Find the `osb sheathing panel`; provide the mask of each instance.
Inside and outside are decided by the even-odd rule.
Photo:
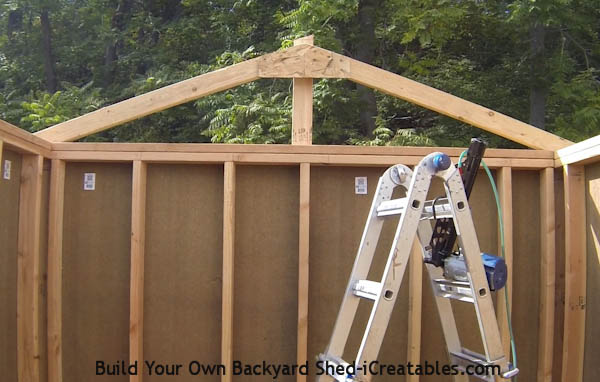
[[[600,348],[600,329],[597,323],[597,319],[600,315],[600,163],[596,163],[585,167],[586,177],[586,203],[587,219],[586,223],[587,247],[587,288],[586,292],[587,296],[586,307],[586,335],[584,369],[584,382],[594,382],[600,380],[600,366],[598,363],[598,352]]]
[[[309,331],[308,352],[309,362],[313,364],[318,354],[323,352],[329,341],[355,257],[378,180],[385,168],[315,167],[311,167],[310,223],[309,313]],[[408,316],[408,274],[403,281],[382,347],[379,358],[382,363],[396,363],[406,360]],[[384,225],[368,278],[373,281],[381,278],[393,236],[397,219],[391,219]],[[346,348],[344,359],[350,362],[356,355],[370,312],[371,302],[361,300]],[[355,194],[355,177],[367,177],[367,195]],[[393,377],[384,376],[377,379],[384,381]]]
[[[513,171],[513,235],[514,239],[513,250],[512,322],[516,345],[518,365],[520,367],[519,380],[526,381],[534,381],[537,376],[537,364],[539,336],[540,276],[541,251],[540,202],[540,179],[538,171]]]
[[[63,270],[63,293],[62,297],[63,315],[63,381],[102,381],[107,377],[95,376],[96,361],[101,360],[114,363],[118,360],[128,360],[129,340],[129,294],[131,203],[131,182],[132,166],[127,164],[68,163],[66,169],[64,213]],[[84,173],[96,172],[96,189],[92,191],[83,191]],[[112,381],[128,381],[128,376],[113,376]]]
[[[177,381],[219,380],[218,376],[193,376],[186,371],[189,361],[196,360],[202,363],[220,363],[222,245],[223,195],[223,165],[153,165],[148,166],[146,222],[144,313],[144,356],[145,360],[185,365]],[[145,376],[144,381],[163,380],[158,376]],[[280,255],[289,257],[293,254],[286,253]],[[240,277],[246,272],[240,271]]]
[[[264,166],[238,166],[236,170],[236,205],[235,228],[233,359],[254,363],[268,362],[290,364],[296,363],[298,252],[299,167],[295,166],[284,167]],[[265,376],[240,376],[233,379],[240,381],[265,381]],[[295,381],[295,376],[280,377],[277,381]]]
[[[4,149],[2,155],[2,163],[0,170],[3,169],[5,159],[11,161],[11,177],[8,181],[0,175],[0,299],[0,344],[0,376],[8,382],[17,382],[17,376],[17,336],[17,243],[19,212],[19,198],[21,163],[21,155],[11,151]]]
[[[40,273],[41,277],[40,282],[39,332],[40,372],[40,377],[42,382],[47,380],[48,367],[47,346],[47,269],[48,259],[47,255],[48,251],[48,224],[49,202],[50,172],[50,161],[45,159],[44,163],[42,185],[41,221],[40,234]]]
[[[564,316],[565,290],[565,216],[563,168],[557,168],[554,173],[555,209],[555,252],[556,256],[555,263],[555,306],[554,323],[555,331],[553,349],[552,373],[555,380],[559,380],[562,372],[563,344]]]

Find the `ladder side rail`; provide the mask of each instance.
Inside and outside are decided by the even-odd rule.
[[[402,184],[406,189],[411,180],[412,172],[407,166],[401,166],[404,171],[404,175],[395,181],[392,179],[392,171],[395,167],[389,169],[380,177],[363,233],[357,254],[342,302],[325,355],[342,358],[347,341],[356,313],[361,298],[354,295],[353,287],[356,281],[366,279],[368,275],[383,225],[385,219],[381,218],[377,216],[377,207],[384,201],[391,199],[394,188]],[[326,375],[321,376],[328,379]]]
[[[377,359],[401,284],[412,248],[432,178],[436,174],[430,164],[433,153],[424,158],[415,169],[406,197],[406,208],[399,221],[392,245],[381,281],[382,289],[380,295],[373,305],[370,317],[356,359],[356,365],[362,365],[363,361],[369,362]],[[361,380],[370,380],[370,375],[363,375]]]
[[[465,192],[463,183],[458,171],[454,171],[446,178],[444,184],[449,201],[452,205],[453,219],[458,236],[460,247],[463,251],[468,271],[468,275],[472,290],[473,297],[486,357],[489,362],[500,363],[503,372],[508,371],[508,363],[504,353],[491,295],[481,257],[481,253],[467,198]]]
[[[443,273],[443,268],[433,266],[435,265],[425,263],[430,279],[430,283],[437,307],[442,328],[449,352],[460,352],[462,348],[450,300],[448,298],[437,296],[434,280],[444,278]],[[432,232],[431,222],[423,220],[419,223],[418,234],[418,238],[420,242],[424,258],[427,252],[425,248],[428,248]]]

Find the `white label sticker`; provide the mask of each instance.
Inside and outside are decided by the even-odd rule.
[[[367,177],[355,177],[355,194],[361,194],[366,195],[367,193]]]
[[[11,174],[11,166],[12,164],[10,160],[6,160],[4,161],[3,172],[3,178],[7,180],[10,180]]]
[[[84,173],[84,180],[83,189],[87,191],[94,190],[95,190],[95,184],[96,174],[94,173]]]

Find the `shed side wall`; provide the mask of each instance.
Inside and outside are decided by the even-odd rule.
[[[17,376],[17,262],[17,243],[19,212],[19,203],[21,160],[21,155],[12,151],[4,149],[2,155],[2,163],[0,170],[4,167],[4,160],[11,161],[11,176],[9,180],[5,179],[0,171],[0,296],[0,373],[7,382],[17,382]]]
[[[121,360],[128,361],[129,345],[129,284],[130,262],[131,194],[131,182],[132,166],[127,164],[67,163],[66,170],[64,215],[63,272],[63,371],[63,381],[102,381],[107,376],[96,376],[96,360],[113,364]],[[92,191],[83,191],[84,173],[96,173],[96,189]],[[113,376],[113,382],[128,381],[128,376]]]
[[[584,382],[600,381],[600,366],[598,363],[598,353],[600,350],[600,329],[596,322],[600,314],[600,163],[590,165],[586,166],[585,170],[586,174],[586,204],[587,218],[586,225],[587,247],[587,281],[586,322],[586,334],[584,368]]]

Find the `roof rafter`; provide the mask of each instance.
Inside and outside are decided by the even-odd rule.
[[[311,45],[301,44],[186,80],[112,105],[51,127],[36,133],[40,137],[53,142],[64,142],[73,141],[86,136],[142,117],[187,102],[262,78],[345,78],[458,120],[535,149],[556,150],[569,146],[572,142],[550,133],[490,109],[404,77],[342,55]]]

